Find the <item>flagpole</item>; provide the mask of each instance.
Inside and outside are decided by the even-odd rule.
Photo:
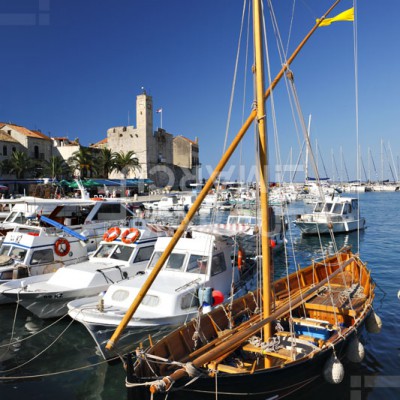
[[[160,129],[162,129],[162,118],[163,108],[159,108],[156,112],[160,114]]]

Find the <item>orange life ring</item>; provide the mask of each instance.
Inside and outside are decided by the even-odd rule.
[[[138,229],[134,228],[128,228],[130,229],[126,229],[122,234],[121,239],[123,243],[129,244],[133,243],[139,239],[140,237],[140,232]]]
[[[118,238],[121,232],[120,228],[118,227],[113,227],[106,231],[103,236],[103,240],[107,242],[111,242]]]
[[[242,268],[242,266],[244,266],[245,257],[245,253],[244,253],[243,249],[239,248],[237,255],[237,260],[239,272]]]
[[[62,257],[66,256],[69,252],[71,247],[69,242],[67,239],[63,238],[58,238],[54,245],[54,250],[57,255],[61,257]]]

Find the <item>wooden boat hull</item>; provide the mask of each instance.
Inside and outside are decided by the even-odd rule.
[[[215,399],[217,391],[219,399],[245,398],[254,399],[278,399],[302,389],[320,377],[333,352],[332,348],[328,348],[313,358],[304,360],[288,368],[277,368],[273,370],[256,372],[252,374],[224,374],[215,379],[207,377],[201,377],[191,384],[191,377],[175,383],[172,387],[168,398],[174,399],[185,398],[190,395],[190,399]],[[151,394],[147,385],[141,385],[149,381],[127,374],[127,386],[128,399],[165,399],[165,393]],[[335,346],[335,353],[339,360],[346,361],[346,350],[349,342],[354,336],[361,337],[354,330],[348,337]],[[139,384],[129,388],[129,383]],[[359,326],[358,333],[362,330]]]
[[[147,351],[145,359],[140,356],[133,366],[128,361],[127,376],[129,398],[150,398],[149,386],[157,388],[160,379],[164,382],[175,378],[178,370],[185,370],[182,366],[189,362],[202,373],[194,379],[187,374],[173,383],[168,392],[181,391],[191,396],[197,393],[203,398],[214,398],[217,390],[219,398],[234,398],[234,394],[248,398],[278,398],[282,395],[298,390],[320,377],[333,352],[339,360],[345,356],[346,348],[353,338],[361,334],[363,325],[372,310],[372,302],[374,295],[374,285],[367,270],[360,260],[349,252],[345,251],[322,261],[291,275],[288,285],[285,278],[274,282],[274,290],[277,301],[276,310],[268,321],[281,325],[280,329],[276,329],[275,337],[284,337],[300,343],[308,343],[309,353],[300,351],[289,357],[285,349],[263,350],[247,343],[252,334],[259,331],[263,323],[257,309],[257,292],[250,293],[234,302],[230,310],[215,309],[208,315],[203,315],[197,323],[201,327],[204,338],[196,338],[202,343],[199,347],[195,341],[196,323],[193,321],[168,335]],[[325,321],[331,327],[335,326],[331,333],[322,339],[312,333],[313,329],[305,328],[306,334],[288,329],[288,325],[299,320],[303,329],[309,322],[319,328]],[[228,325],[224,321],[227,317],[229,310],[235,327],[227,329]],[[296,303],[295,297],[296,290],[302,292],[303,301]],[[341,282],[349,287],[348,298],[344,297]],[[153,398],[164,398],[165,392],[156,390]],[[287,284],[292,292],[292,299],[288,300]],[[264,367],[264,358],[271,360],[268,367]],[[162,358],[168,361],[162,366],[158,363]],[[295,304],[290,315],[287,306]],[[171,360],[179,362],[180,366],[169,364]],[[153,355],[161,358],[156,362],[152,362]],[[333,291],[327,294],[327,286],[333,287]],[[216,350],[218,346],[225,347],[222,351]],[[240,358],[241,364],[234,364]],[[278,343],[281,348],[285,341]],[[329,275],[329,284],[325,283]],[[235,336],[241,339],[236,341]]]

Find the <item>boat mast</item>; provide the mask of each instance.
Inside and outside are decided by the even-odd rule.
[[[309,154],[309,147],[308,145],[310,136],[311,118],[311,113],[309,116],[308,127],[307,131],[308,141],[306,144],[305,164],[305,184],[308,185],[308,166],[309,160],[308,162]]]
[[[152,270],[127,312],[106,345],[107,350],[113,349],[121,334],[139,306],[142,300],[178,241],[183,234],[192,219],[217,178],[220,174],[248,129],[256,117],[256,111],[253,110],[241,128],[210,176],[208,180],[199,194],[192,206],[176,231],[170,242]],[[317,22],[297,47],[278,73],[275,78],[270,84],[264,95],[265,100],[269,97],[271,93],[300,51],[312,35],[318,28],[322,21],[325,19],[341,0],[336,0],[334,3]]]
[[[259,146],[259,163],[260,185],[261,217],[262,224],[261,233],[262,261],[262,269],[263,277],[262,281],[263,295],[263,314],[264,318],[268,318],[271,313],[271,264],[268,231],[269,231],[268,210],[268,175],[266,125],[265,100],[264,97],[264,70],[263,55],[261,9],[260,0],[253,0],[253,15],[254,33],[255,55],[256,93],[257,115],[257,123]],[[264,325],[264,340],[268,340],[271,335],[271,324]]]

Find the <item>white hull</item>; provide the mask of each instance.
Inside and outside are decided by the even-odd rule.
[[[296,222],[296,224],[304,235],[308,235],[329,234],[330,232],[329,225],[332,226],[332,233],[346,233],[358,230],[358,229],[363,230],[365,227],[365,219],[361,217],[360,221],[356,221],[336,222],[332,222],[329,224],[326,222]]]

